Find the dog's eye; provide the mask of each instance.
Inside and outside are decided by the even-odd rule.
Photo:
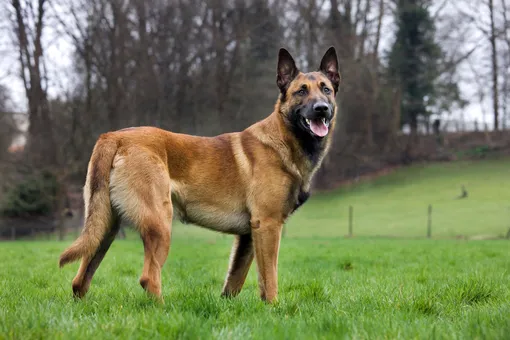
[[[301,96],[302,96],[306,95],[306,91],[305,89],[301,89],[296,93]]]
[[[331,91],[328,87],[324,86],[323,88],[323,92],[327,95],[331,94]]]

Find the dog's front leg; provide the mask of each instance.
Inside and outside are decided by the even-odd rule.
[[[252,236],[258,273],[260,295],[262,299],[268,302],[272,302],[276,300],[277,296],[278,286],[277,268],[278,262],[278,255],[283,221],[267,218],[263,219],[256,219],[252,220]]]

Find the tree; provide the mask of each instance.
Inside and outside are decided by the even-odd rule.
[[[505,0],[501,0],[502,7],[501,11],[503,22],[502,36],[504,45],[506,49],[501,48],[503,56],[502,69],[502,74],[503,82],[501,90],[502,96],[501,100],[502,102],[502,128],[505,129],[510,122],[510,31],[510,4]]]
[[[429,100],[434,97],[434,82],[438,75],[438,61],[441,56],[441,49],[435,41],[435,27],[428,10],[429,0],[397,0],[396,18],[397,29],[396,38],[389,56],[389,72],[392,79],[401,92],[401,124],[409,124],[413,134],[417,133],[418,121],[419,116],[426,117],[431,114],[427,108]]]
[[[498,71],[497,41],[497,34],[495,26],[494,7],[493,0],[488,0],[488,7],[490,15],[490,33],[489,37],[491,48],[492,81],[493,103],[494,126],[494,130],[499,130],[499,103],[498,86],[499,88],[498,80],[499,76]]]
[[[5,86],[0,85],[0,161],[2,161],[6,156],[8,149],[12,142],[17,130],[13,114],[10,112],[9,103],[9,95],[7,90]]]
[[[481,102],[486,97],[490,96],[492,104],[491,112],[493,119],[493,127],[495,131],[501,127],[505,128],[505,113],[507,109],[506,97],[508,96],[508,84],[507,79],[508,69],[510,62],[506,56],[510,49],[509,36],[508,32],[510,28],[509,19],[510,13],[510,9],[508,5],[508,0],[493,0],[471,1],[456,1],[458,11],[462,14],[465,21],[471,22],[475,30],[475,35],[481,34],[482,41],[486,44],[477,57],[477,59],[472,61],[471,69],[472,69],[475,82],[479,83],[478,90]]]
[[[275,86],[275,77],[273,72],[268,72],[268,70],[274,70],[275,60],[275,53],[281,45],[282,39],[282,29],[275,10],[269,7],[269,1],[253,1],[253,5],[247,8],[246,19],[246,37],[245,62],[251,67],[244,67],[240,69],[240,77],[239,88],[244,91],[248,90],[254,95],[243,98],[238,112],[236,118],[241,117],[241,113],[249,108],[257,107],[261,101],[265,103],[271,103],[276,99]],[[265,110],[269,113],[270,108]],[[253,117],[254,120],[259,117]],[[250,117],[245,113],[246,117]],[[264,114],[262,110],[261,115]]]
[[[29,126],[27,140],[27,151],[33,164],[39,166],[51,166],[57,163],[56,145],[54,139],[45,83],[44,66],[44,50],[42,42],[46,16],[47,0],[12,0],[11,4],[13,9],[12,24],[15,35],[15,43],[18,50],[20,66],[20,76],[23,82],[28,103]]]

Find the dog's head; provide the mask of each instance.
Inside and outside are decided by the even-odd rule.
[[[333,127],[336,114],[336,108],[335,97],[338,91],[340,79],[337,57],[334,47],[330,47],[322,58],[318,72],[301,73],[296,66],[293,58],[287,50],[281,48],[278,55],[277,84],[280,90],[280,112],[289,123],[293,131],[300,140],[307,140],[312,143],[320,143],[329,134]]]

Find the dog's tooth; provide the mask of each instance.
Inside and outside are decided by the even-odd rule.
[[[310,124],[310,119],[305,119],[306,122],[309,126]]]

